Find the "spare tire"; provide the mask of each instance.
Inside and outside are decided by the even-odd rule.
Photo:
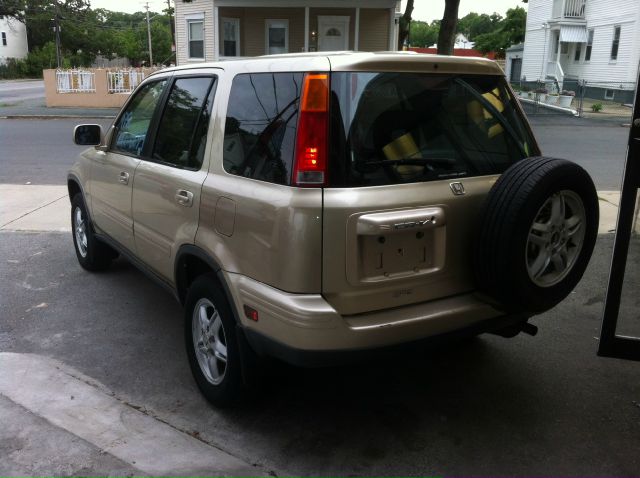
[[[538,313],[552,308],[566,297],[579,282],[589,262],[597,236],[599,215],[597,195],[593,181],[583,168],[569,161],[545,157],[534,157],[520,161],[510,167],[494,184],[484,204],[480,219],[480,236],[474,247],[474,265],[478,289],[507,312],[527,312]]]

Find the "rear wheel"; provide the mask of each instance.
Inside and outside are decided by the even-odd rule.
[[[474,251],[476,279],[479,289],[499,303],[510,312],[540,312],[550,309],[566,297],[579,282],[589,262],[597,236],[599,214],[597,194],[593,182],[584,169],[570,161],[540,157],[527,159],[516,163],[501,176],[490,192],[481,215],[480,238]]]
[[[243,386],[241,356],[236,335],[236,325],[230,308],[218,282],[208,273],[197,278],[188,290],[185,307],[185,343],[191,370],[200,389],[207,399],[216,406],[229,406],[239,398]]]
[[[97,271],[106,269],[117,254],[113,249],[96,238],[89,219],[82,194],[78,193],[73,197],[71,205],[71,220],[74,245],[78,261],[83,268],[90,271]]]

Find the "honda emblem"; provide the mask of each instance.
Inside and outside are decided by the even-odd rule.
[[[460,182],[452,182],[451,184],[450,182],[450,187],[454,195],[463,195],[465,194],[465,190],[463,184]]]

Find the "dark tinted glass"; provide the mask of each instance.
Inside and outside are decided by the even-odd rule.
[[[294,153],[300,91],[303,78],[303,73],[261,73],[239,75],[234,78],[230,95],[225,128],[223,162],[226,172],[238,175],[280,184],[289,184]]]
[[[539,153],[502,78],[490,76],[461,76],[400,73],[333,73],[331,79],[332,92],[330,138],[330,175],[333,186],[365,186],[438,180],[501,173],[517,160]]]
[[[199,169],[202,163],[213,97],[213,92],[211,86],[214,80],[210,78],[185,78],[177,79],[172,88],[158,128],[153,156],[154,160],[183,168]]]
[[[166,80],[145,84],[135,95],[120,118],[118,122],[116,135],[114,139],[112,148],[114,151],[139,156],[141,155],[146,141],[148,129],[155,110],[164,88]]]

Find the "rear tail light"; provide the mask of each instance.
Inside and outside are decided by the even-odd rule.
[[[329,74],[308,74],[304,77],[299,115],[292,183],[297,186],[311,187],[327,185],[328,176],[327,169],[329,87]]]

